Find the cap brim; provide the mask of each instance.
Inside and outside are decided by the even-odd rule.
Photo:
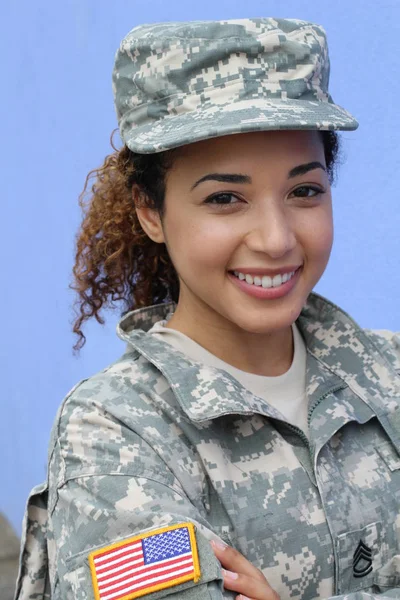
[[[125,115],[120,125],[121,136],[126,145],[134,152],[144,154],[155,153],[203,140],[228,135],[256,131],[279,130],[355,130],[358,126],[357,120],[343,108],[333,103],[316,101],[260,99],[256,100],[245,100],[222,106],[214,105],[208,108],[204,107],[200,110],[171,116],[139,126],[132,126],[129,113]]]

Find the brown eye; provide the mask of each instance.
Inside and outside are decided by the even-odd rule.
[[[217,194],[206,199],[204,203],[222,205],[236,204],[239,200],[235,195],[228,193],[220,193],[222,194]],[[233,202],[230,200],[234,199],[234,201]]]
[[[320,194],[324,194],[324,190],[320,188],[312,186],[301,186],[297,188],[291,193],[296,196],[294,197],[307,198],[312,198]]]

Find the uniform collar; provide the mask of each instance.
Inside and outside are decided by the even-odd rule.
[[[167,319],[175,308],[175,303],[167,303],[136,310],[127,314],[122,318],[117,326],[117,333],[119,337],[137,350],[140,354],[157,367],[166,378],[175,394],[182,409],[192,421],[198,422],[210,420],[228,414],[251,414],[256,412],[277,418],[282,418],[281,414],[243,387],[236,379],[226,372],[191,359],[167,343],[150,334],[146,333],[157,321]]]
[[[308,351],[326,371],[335,375],[348,385],[351,390],[378,413],[386,411],[389,406],[394,410],[400,395],[400,380],[388,357],[375,346],[372,338],[344,311],[323,297],[313,293],[309,298],[297,322],[305,340]]]
[[[356,396],[377,416],[382,418],[399,406],[400,390],[399,379],[389,361],[378,349],[372,341],[347,313],[323,297],[312,292],[296,323],[306,343],[308,353],[306,390],[310,406],[322,397],[342,387],[349,387]],[[228,414],[248,414],[256,412],[268,416],[282,419],[282,414],[247,390],[229,374],[190,359],[170,345],[146,333],[157,321],[166,319],[175,309],[175,303],[167,303],[139,309],[127,313],[120,321],[117,327],[118,336],[134,348],[161,371],[168,381],[184,411],[191,420],[199,422],[216,418]],[[360,409],[360,419],[365,422],[365,410]],[[351,406],[349,418],[357,418]]]

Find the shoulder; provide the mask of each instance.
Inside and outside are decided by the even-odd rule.
[[[70,420],[75,418],[79,415],[98,412],[108,416],[111,421],[113,417],[119,418],[121,411],[128,411],[132,419],[151,403],[150,394],[143,393],[156,387],[163,375],[155,368],[153,364],[133,348],[124,353],[120,358],[102,370],[79,382],[70,390],[63,400],[56,418],[55,426],[61,433],[61,428],[66,426]]]
[[[53,425],[52,436],[60,436],[71,421],[75,420],[81,415],[97,412],[105,413],[107,409],[124,401],[135,379],[135,373],[137,369],[138,353],[134,351],[124,353],[119,359],[98,372],[78,382],[63,398]],[[113,415],[111,410],[108,415]]]
[[[173,434],[172,428],[162,404],[167,404],[172,392],[166,382],[161,384],[162,374],[146,359],[133,350],[124,354],[120,359],[103,370],[76,384],[63,400],[53,426],[49,449],[49,464],[52,475],[60,485],[69,478],[80,476],[83,472],[87,475],[99,475],[103,473],[129,474],[138,476],[157,475],[164,481],[166,478],[164,465],[158,460],[154,449],[163,446]]]

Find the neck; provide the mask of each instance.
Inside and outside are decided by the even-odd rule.
[[[246,331],[228,322],[218,319],[210,319],[210,315],[206,315],[201,311],[196,310],[195,318],[185,307],[182,303],[178,303],[175,313],[168,322],[166,326],[181,332],[203,347],[208,351],[230,365],[246,372],[264,376],[279,376],[288,371],[293,361],[294,346],[292,329],[290,325],[283,330],[259,334]]]

